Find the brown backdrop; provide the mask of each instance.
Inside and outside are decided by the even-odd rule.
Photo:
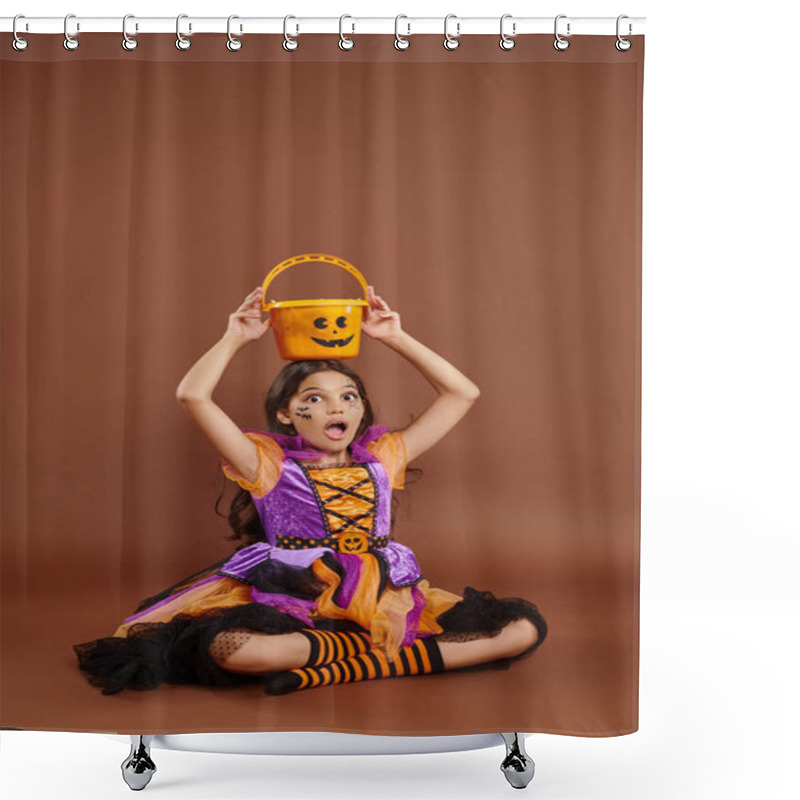
[[[2,624],[0,631],[0,722],[5,728],[150,733],[295,730],[410,735],[520,731],[606,736],[637,730],[640,452],[641,132],[644,38],[620,54],[612,37],[573,37],[569,50],[557,53],[549,36],[519,36],[514,51],[502,52],[495,36],[466,36],[457,52],[443,49],[440,36],[415,36],[408,52],[396,52],[390,36],[357,36],[354,51],[340,52],[336,36],[304,36],[296,53],[285,53],[279,36],[250,36],[239,54],[226,51],[224,34],[194,35],[191,50],[178,52],[172,34],[147,34],[131,53],[111,34],[84,34],[77,52],[65,51],[61,36],[30,35],[26,53],[2,47]],[[534,656],[502,672],[453,673],[351,684],[275,697],[252,685],[231,691],[165,684],[153,691],[103,696],[78,671],[71,644],[110,634],[142,599],[232,552],[226,521],[212,510],[221,480],[216,454],[174,398],[177,383],[196,359],[220,338],[231,313],[274,264],[303,252],[330,252],[354,263],[400,316],[405,331],[453,363],[482,389],[482,396],[456,429],[414,463],[425,475],[404,494],[395,536],[415,550],[430,584],[461,593],[465,585],[534,601],[550,623],[550,636]],[[351,364],[366,379],[382,425],[403,428],[433,401],[436,392],[408,361],[364,336],[361,353]],[[264,427],[263,397],[281,362],[271,333],[234,358],[214,398],[241,427]],[[356,283],[342,271],[320,265],[286,272],[272,284],[281,297],[356,296]]]

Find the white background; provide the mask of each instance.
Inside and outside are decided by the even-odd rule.
[[[500,8],[489,2],[359,2],[223,3],[217,2],[120,4],[117,0],[68,4],[30,0],[1,15],[160,16],[340,16],[501,16],[618,16],[647,16],[644,111],[643,413],[640,732],[608,739],[534,734],[527,742],[538,771],[526,794],[541,799],[690,800],[797,797],[798,710],[798,477],[798,257],[797,54],[798,11],[795,3],[584,2],[520,4]],[[403,756],[300,757],[211,755],[153,750],[159,770],[145,792],[162,798],[420,798],[500,798],[513,792],[498,769],[505,751],[500,747],[475,752]],[[128,745],[95,734],[2,732],[0,784],[4,798],[105,798],[129,795],[118,770]],[[1,34],[0,47],[10,47],[10,34]]]

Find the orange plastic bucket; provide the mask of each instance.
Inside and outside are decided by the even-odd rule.
[[[368,306],[366,282],[360,272],[352,265],[343,259],[327,254],[302,254],[288,259],[275,266],[267,276],[263,284],[262,309],[269,312],[280,357],[286,360],[325,359],[345,359],[357,356],[359,351],[363,307]],[[327,299],[323,298],[303,300],[267,301],[267,288],[274,278],[285,269],[307,262],[324,262],[343,268],[357,278],[363,289],[365,299]]]

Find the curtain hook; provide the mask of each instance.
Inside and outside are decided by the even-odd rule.
[[[75,50],[79,45],[78,39],[69,35],[68,30],[68,20],[77,16],[74,14],[66,14],[64,22],[64,34],[65,38],[63,44],[66,50]],[[80,31],[79,22],[76,26],[76,31]]]
[[[555,35],[554,48],[560,51],[566,50],[569,46],[570,42],[559,34],[558,29],[558,23],[560,19],[568,17],[564,14],[560,14],[555,17],[554,29]],[[567,28],[566,32],[568,37],[570,34],[570,23],[567,21]]]
[[[448,22],[450,18],[457,18],[457,14],[449,14],[445,17],[444,24],[444,40],[443,44],[446,50],[456,50],[460,44],[458,37],[460,34],[460,22],[457,21],[456,26],[456,35],[453,36],[448,33]]]
[[[340,18],[339,23],[339,33],[340,37],[339,44],[340,49],[345,50],[350,50],[356,45],[353,39],[344,36],[343,31],[343,21],[347,18],[352,19],[351,15],[347,14],[343,14]],[[352,29],[351,33],[355,33],[355,23],[352,23]]]
[[[123,39],[121,45],[123,48],[129,51],[136,49],[138,42],[135,37],[128,36],[126,28],[127,26],[127,20],[130,18],[134,18],[134,14],[127,14],[123,17],[122,28]],[[138,32],[138,22],[134,25]]]
[[[512,21],[512,32],[511,36],[504,33],[504,23],[507,18],[512,18],[513,14],[503,14],[500,20],[500,39],[499,46],[504,50],[510,50],[514,48],[516,43],[512,37],[516,34],[516,23]]]
[[[242,39],[231,34],[231,23],[233,19],[239,19],[239,15],[232,15],[228,17],[227,26],[227,32],[228,40],[225,46],[232,52],[238,52],[243,46]],[[240,25],[240,33],[242,29]]]
[[[288,51],[295,51],[299,46],[299,42],[297,38],[288,34],[287,26],[289,19],[296,19],[295,15],[286,15],[284,19],[283,28],[284,41],[283,42],[283,48]],[[295,23],[296,29],[296,33],[299,34],[299,23]]]
[[[180,22],[182,18],[188,18],[188,14],[179,14],[176,20],[176,35],[177,33],[176,45],[177,49],[186,51],[191,45],[191,40],[182,35],[180,31]],[[189,23],[189,31],[191,34],[191,23]]]
[[[286,51],[295,51],[299,46],[299,42],[296,38],[289,35],[287,31],[287,24],[289,19],[296,19],[295,15],[287,15],[284,19],[283,31],[284,35],[284,39],[283,46]],[[296,30],[299,35],[299,24],[296,22]]]
[[[406,15],[402,14],[395,17],[395,40],[394,45],[397,50],[405,50],[409,48],[411,43],[409,39],[399,35],[399,20],[402,18],[408,19]],[[407,23],[408,27],[408,31],[407,35],[410,36],[411,32],[411,28],[410,23]]]
[[[12,25],[13,39],[12,45],[15,50],[21,51],[27,49],[29,42],[25,39],[18,36],[16,28],[18,19],[23,18],[27,18],[23,15],[19,14],[14,16]],[[26,24],[26,31],[27,29],[27,22]]]
[[[632,43],[629,39],[623,38],[620,34],[620,21],[623,19],[629,19],[628,15],[621,15],[617,18],[616,25],[616,32],[617,40],[615,45],[618,50],[623,52],[628,50],[632,47]],[[628,35],[632,34],[632,25],[628,22]]]

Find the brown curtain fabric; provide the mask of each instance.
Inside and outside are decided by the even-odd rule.
[[[397,52],[390,36],[358,36],[352,52],[340,52],[334,36],[306,36],[293,54],[283,51],[280,35],[247,36],[241,53],[228,52],[224,35],[196,35],[189,51],[178,52],[173,34],[146,35],[131,53],[111,33],[83,35],[78,51],[66,52],[60,36],[31,35],[25,53],[2,47],[2,591],[0,723],[10,729],[113,732],[322,731],[419,736],[511,731],[610,736],[637,730],[640,476],[641,212],[643,37],[620,53],[611,37],[573,37],[569,50],[557,53],[549,36],[519,36],[514,51],[502,52],[495,36],[468,36],[450,53],[436,36],[415,36],[409,51]],[[234,552],[226,519],[213,511],[219,489],[226,484],[223,511],[237,488],[221,476],[218,456],[174,397],[177,384],[193,363],[223,335],[229,315],[278,261],[308,252],[334,253],[356,265],[400,318],[405,331],[450,362],[481,388],[481,397],[450,434],[410,465],[425,472],[401,497],[395,538],[413,549],[430,584],[461,595],[465,586],[535,602],[549,624],[549,636],[533,656],[508,668],[376,680],[270,697],[256,685],[226,689],[164,683],[153,691],[103,695],[81,675],[71,645],[113,633],[140,601]],[[360,354],[348,362],[367,382],[380,424],[402,430],[435,399],[436,392],[415,366],[379,342],[363,336]],[[281,362],[271,332],[234,357],[213,398],[240,427],[266,429],[263,400]],[[357,296],[357,285],[347,273],[320,264],[286,272],[272,284],[278,298]]]

